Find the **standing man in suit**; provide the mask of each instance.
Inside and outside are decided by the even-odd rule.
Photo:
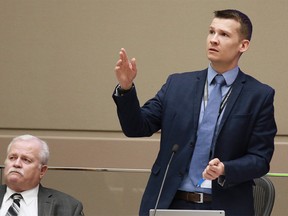
[[[129,61],[126,51],[122,48],[120,52],[120,58],[116,64],[115,71],[119,84],[115,89],[113,95],[122,129],[126,136],[133,137],[139,137],[150,136],[161,129],[160,150],[151,170],[151,174],[141,202],[140,215],[149,215],[149,209],[154,209],[168,162],[171,156],[174,144],[178,144],[178,151],[174,154],[157,208],[184,209],[220,209],[225,210],[227,216],[234,215],[254,215],[253,198],[253,179],[265,175],[269,170],[269,166],[274,150],[274,140],[277,130],[274,115],[274,89],[258,81],[240,70],[238,63],[242,54],[248,50],[252,33],[252,24],[248,16],[237,10],[228,10],[214,11],[214,17],[210,26],[207,38],[207,56],[210,62],[209,67],[203,70],[171,75],[155,96],[140,107],[134,82],[137,72],[135,57]],[[209,107],[210,94],[216,86],[215,80],[216,75],[222,77],[221,91],[222,99],[221,106],[214,111],[218,116],[214,129],[207,129],[202,122]],[[204,148],[205,138],[203,134],[205,130],[212,134],[212,140],[208,149],[200,159],[196,159],[200,155],[199,150]],[[207,162],[202,169],[199,177],[195,170],[202,160]],[[195,183],[194,179],[198,178],[199,182]]]
[[[84,215],[82,203],[69,195],[56,190],[43,187],[40,183],[41,180],[44,176],[48,168],[49,150],[48,145],[42,140],[34,136],[28,135],[23,135],[14,138],[8,146],[7,153],[7,157],[4,164],[5,164],[4,175],[5,185],[0,185],[0,216],[6,216],[7,211],[15,211],[9,209],[13,202],[13,194],[20,194],[20,209],[18,206],[18,216],[77,216]],[[14,215],[12,212],[10,215]]]

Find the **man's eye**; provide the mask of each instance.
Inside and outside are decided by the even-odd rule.
[[[16,160],[16,157],[14,156],[9,156],[9,158],[8,156],[9,160]]]
[[[24,163],[28,164],[31,163],[31,160],[27,158],[23,158],[25,159],[22,159]]]

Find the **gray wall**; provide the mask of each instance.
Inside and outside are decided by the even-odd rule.
[[[231,1],[227,0],[83,0],[0,0],[0,102],[0,165],[4,160],[6,147],[12,137],[24,133],[34,134],[48,141],[51,149],[50,166],[103,167],[110,167],[134,169],[150,169],[157,153],[160,134],[155,134],[152,138],[132,139],[124,137],[120,128],[111,96],[117,81],[114,75],[114,68],[121,47],[125,47],[130,57],[137,57],[138,75],[135,81],[141,103],[154,96],[165,81],[168,75],[175,72],[190,71],[205,68],[208,64],[205,54],[205,42],[214,9],[237,8],[248,14],[254,25],[254,32],[250,49],[242,57],[240,64],[242,70],[276,89],[275,108],[278,131],[276,139],[276,150],[271,165],[271,172],[287,172],[288,134],[288,95],[287,88],[288,78],[286,74],[287,62],[288,0],[267,1],[259,0],[248,1],[238,0]],[[276,215],[280,215],[286,210],[287,196],[283,193],[277,201]],[[57,173],[53,172],[47,176],[46,185],[64,189],[62,184],[57,185]],[[277,188],[286,188],[285,181],[280,181]],[[90,188],[91,184],[84,187]],[[92,208],[87,212],[93,212]]]
[[[205,68],[208,64],[205,54],[205,41],[214,10],[226,8],[237,8],[246,12],[251,18],[254,24],[254,33],[250,50],[243,56],[240,65],[243,70],[275,88],[277,93],[275,100],[277,120],[279,127],[279,134],[286,135],[288,131],[287,104],[288,93],[285,85],[288,81],[285,71],[288,46],[286,42],[287,38],[288,28],[286,21],[288,17],[288,2],[284,0],[270,1],[248,1],[206,0],[202,1],[190,0],[88,0],[28,0],[24,1],[12,0],[0,0],[0,39],[1,43],[0,60],[1,79],[0,92],[0,113],[1,119],[0,128],[11,128],[97,130],[120,130],[115,111],[115,107],[111,99],[111,95],[113,88],[117,83],[114,73],[114,66],[118,58],[118,53],[121,47],[125,47],[129,55],[137,58],[139,72],[136,83],[141,103],[153,96],[171,73]]]

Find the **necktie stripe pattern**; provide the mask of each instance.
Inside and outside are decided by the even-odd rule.
[[[12,204],[9,208],[7,214],[6,212],[6,216],[18,216],[18,215],[20,208],[20,201],[22,198],[21,194],[15,193],[12,195],[11,196],[12,200],[13,198],[13,202]]]
[[[195,146],[194,152],[192,157],[189,171],[189,175],[195,187],[199,187],[198,183],[202,178],[202,173],[208,164],[211,147],[213,140],[215,129],[219,113],[220,106],[222,99],[221,87],[225,84],[225,80],[222,75],[218,75],[214,77],[216,84],[210,95],[206,109],[201,123],[198,130],[197,139]]]

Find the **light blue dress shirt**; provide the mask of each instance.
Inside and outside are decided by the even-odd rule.
[[[201,108],[199,118],[199,126],[201,122],[202,121],[206,105],[210,94],[215,86],[216,85],[212,82],[214,78],[218,73],[212,68],[211,64],[209,64],[207,77],[207,81],[205,86],[203,98],[201,105]],[[226,95],[229,91],[238,74],[239,68],[237,65],[236,67],[222,74],[223,75],[226,82],[226,86],[225,84],[221,89],[222,93],[222,100]],[[208,188],[198,188],[194,186],[187,172],[180,186],[179,190],[190,192],[202,192],[210,194],[212,193],[212,189]],[[225,110],[225,106],[219,117],[217,124],[216,132],[215,133],[217,138],[217,135],[218,127],[221,121],[223,114]],[[205,99],[205,91],[207,96]],[[211,144],[214,145],[214,143]],[[215,141],[215,136],[214,139]]]

